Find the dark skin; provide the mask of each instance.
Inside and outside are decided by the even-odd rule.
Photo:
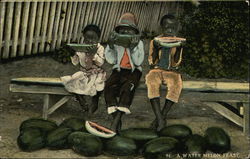
[[[84,43],[87,44],[97,44],[99,39],[99,38],[96,32],[92,31],[93,30],[90,30],[86,31],[83,35],[84,39]],[[92,46],[87,48],[88,52],[89,53],[94,54],[95,52],[96,54],[97,48],[96,46]]]
[[[177,33],[176,34],[177,30],[176,32],[176,27],[178,24],[177,20],[175,19],[170,18],[166,18],[162,20],[161,29],[163,38],[164,37],[175,37]],[[179,57],[180,54],[178,53],[177,54],[175,54],[174,59],[176,61],[178,61]],[[154,44],[157,48],[161,48],[161,47],[156,41]],[[177,48],[177,52],[181,52],[180,51],[181,47],[177,47],[176,50]],[[181,44],[181,46],[185,45],[185,42],[182,41]]]
[[[85,53],[88,55],[93,57],[95,53],[96,53],[98,48],[97,49],[97,45],[99,38],[99,37],[97,33],[91,30],[88,30],[83,34],[84,40],[83,42],[86,44],[97,44],[93,46],[91,46],[86,49],[89,51]],[[92,97],[92,101],[91,106],[87,105],[85,98],[85,95],[82,95],[76,94],[76,97],[80,104],[84,112],[86,111],[90,114],[92,114],[96,111],[98,107],[98,103],[101,92],[97,92],[97,94],[96,95]],[[88,59],[93,59],[91,58],[90,58]]]
[[[159,119],[157,120],[157,115],[156,118],[151,124],[151,127],[157,129],[158,131],[162,129],[165,125],[167,123],[164,123],[165,120],[168,112],[169,112],[171,108],[174,103],[175,102],[169,101],[171,100],[166,99],[164,107],[160,110],[159,109],[158,115],[159,113],[161,117],[158,117]],[[165,18],[164,20],[163,18],[161,25],[162,37],[175,37],[176,35],[176,30],[177,22],[175,19],[169,18]],[[178,61],[180,54],[179,54],[181,47],[177,47],[177,52],[174,57],[174,60],[177,61]],[[161,47],[161,45],[156,42],[154,42],[154,44],[155,48],[160,49]],[[181,46],[185,43],[181,42]],[[159,121],[163,121],[163,122],[159,122]],[[160,119],[162,120],[159,120]]]
[[[164,19],[163,20],[161,26],[161,31],[162,29],[163,36],[175,36],[176,34],[176,29],[175,29],[177,25],[177,21],[174,19],[166,18]]]
[[[121,130],[122,124],[121,120],[122,116],[124,113],[120,111],[115,111],[117,112],[112,113],[113,120],[111,124],[111,130],[116,131],[114,132],[119,132]],[[118,33],[120,34],[129,35],[133,35],[137,34],[137,32],[134,28],[126,26],[121,26],[120,28],[119,26]],[[110,43],[108,43],[110,48],[113,49],[114,49],[114,45],[116,38],[113,33],[112,35],[111,33],[111,37],[110,35],[108,42]],[[136,39],[136,37],[131,39],[131,43],[137,43],[135,42],[139,39]],[[136,46],[131,46],[130,49],[132,49]]]

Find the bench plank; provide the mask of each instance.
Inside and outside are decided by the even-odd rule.
[[[60,78],[54,78],[38,77],[24,77],[22,78],[17,78],[11,79],[11,83],[29,84],[38,84],[53,85],[61,85],[63,86],[62,82]]]
[[[56,87],[40,85],[26,85],[14,84],[10,84],[9,90],[12,92],[28,93],[41,94],[47,94],[64,95],[72,95],[63,87]]]
[[[183,86],[185,88],[193,89],[210,90],[219,90],[230,91],[243,90],[248,91],[249,89],[249,85],[248,83],[244,83],[228,82],[215,82],[199,81],[184,81]]]
[[[225,82],[219,82],[213,81],[215,82],[207,81],[183,81],[183,89],[189,90],[204,91],[210,91],[208,90],[217,91],[226,91],[245,92],[249,92],[249,83]],[[37,77],[25,77],[21,78],[15,78],[11,80],[11,83],[21,83],[26,84],[24,83],[34,84],[38,84],[55,85],[59,85],[63,86],[62,82],[60,78],[55,78]],[[142,81],[139,87],[139,89],[145,89],[147,88],[143,81]]]
[[[235,101],[239,101],[248,102],[249,100],[249,98],[247,94],[237,93],[229,93],[223,92],[215,93],[217,92],[209,93],[199,92],[195,92],[184,90],[183,90],[180,97],[179,101],[186,100],[188,99],[188,101],[192,100],[193,101],[199,101],[203,102],[208,101],[231,101],[229,100]],[[135,93],[136,96],[144,97],[147,98],[147,90],[143,89],[137,89]],[[165,98],[166,94],[166,92],[165,90],[161,90],[161,97]]]
[[[214,110],[238,125],[243,127],[244,133],[248,136],[250,136],[250,119],[249,96],[249,83],[225,82],[208,81],[183,81],[183,90],[181,94],[180,100],[188,99],[188,101],[193,100],[199,101],[214,109]],[[60,78],[54,78],[32,77],[25,77],[23,78],[18,78],[12,79],[10,85],[9,89],[11,92],[32,93],[41,94],[45,94],[44,98],[43,113],[43,118],[47,119],[48,115],[52,113],[60,107],[69,100],[72,94],[67,91],[64,87]],[[232,105],[237,109],[243,102],[244,110],[243,118],[239,116],[222,105],[216,102],[219,101],[225,102]],[[136,92],[135,96],[144,96],[147,100],[147,86],[142,81]],[[50,108],[50,96],[54,95],[63,95],[63,97]],[[161,95],[165,97],[166,91],[166,87],[162,85],[161,91]]]

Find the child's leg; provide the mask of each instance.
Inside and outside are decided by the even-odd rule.
[[[165,120],[167,117],[167,115],[174,103],[174,102],[168,99],[166,99],[165,102],[164,106],[162,110],[162,114],[163,114]]]
[[[121,118],[124,113],[125,112],[117,111],[113,113],[112,114],[113,120],[111,124],[111,130],[115,131],[116,132],[122,131],[121,130],[122,125]]]
[[[168,112],[169,112],[171,108],[174,103],[174,102],[171,101],[167,99],[166,98],[164,106],[161,112],[162,112],[163,119],[166,120]],[[157,118],[155,118],[153,122],[151,124],[151,128],[157,128],[158,127]]]
[[[120,76],[121,76],[119,72],[117,70],[113,70],[112,74],[111,75],[107,80],[105,83],[104,94],[104,96],[107,108],[108,108],[108,112],[110,115],[109,108],[110,107],[117,106],[118,104],[117,99],[116,99],[119,94],[120,82]]]
[[[145,82],[147,86],[147,90],[148,98],[151,99],[156,98],[160,98],[160,87],[162,83],[162,78],[161,74],[162,70],[158,69],[152,69],[152,71],[151,69],[147,75],[146,74],[145,80],[146,80]]]
[[[92,97],[92,103],[88,111],[90,111],[88,112],[92,114],[95,113],[98,108],[99,98],[101,95],[103,91],[97,91],[97,94],[96,95]]]
[[[163,115],[161,109],[160,102],[160,98],[152,98],[154,99],[150,99],[150,102],[154,113],[156,117],[156,127],[155,127],[157,131],[159,131],[163,128],[164,128],[166,123]]]
[[[112,121],[111,128],[112,130],[118,132],[120,131],[122,126],[122,122],[121,119],[123,114],[127,114],[130,113],[129,108],[132,103],[132,101],[134,97],[135,89],[137,88],[139,84],[140,78],[142,74],[139,70],[136,70],[132,73],[131,74],[129,69],[129,71],[124,72],[121,78],[122,84],[120,89],[119,100],[119,105],[118,103],[119,110],[115,111],[117,112],[112,113],[113,119],[113,123]]]
[[[84,111],[88,111],[88,107],[87,103],[85,99],[85,96],[84,95],[76,94],[75,93],[76,98],[78,101],[80,105],[81,106],[83,111],[86,112]]]
[[[178,73],[170,71],[163,71],[162,73],[162,77],[164,82],[167,86],[167,91],[165,103],[163,108],[162,111],[161,110],[164,120],[166,120],[168,112],[169,112],[174,103],[177,103],[182,89],[182,82],[181,75]],[[157,122],[156,118],[151,124],[151,127],[155,127],[154,128],[158,126],[156,120]]]
[[[125,79],[123,83],[122,84],[120,91],[120,95],[119,106],[121,107],[125,107],[129,108],[129,107],[132,103],[134,96],[136,88],[139,86],[140,79],[142,75],[141,71],[140,71],[136,69],[126,77],[124,77]]]
[[[167,86],[167,90],[168,90],[166,95],[166,99],[167,99],[174,102],[175,103],[177,103],[179,99],[182,89],[182,82],[181,75],[179,73],[170,71],[165,71],[162,73],[163,75],[164,82]]]
[[[151,128],[157,129],[158,130],[162,129],[165,125],[165,122],[164,117],[161,110],[160,103],[160,87],[162,83],[162,76],[161,74],[162,70],[156,69],[152,69],[146,76],[146,81],[148,92],[148,97],[150,100],[151,106],[156,118],[155,119],[151,124]]]

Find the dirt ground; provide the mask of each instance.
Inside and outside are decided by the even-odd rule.
[[[22,121],[32,117],[41,117],[42,112],[43,96],[41,95],[16,93],[12,93],[8,90],[10,79],[20,77],[58,77],[74,73],[78,69],[69,64],[62,64],[55,61],[48,56],[44,57],[34,57],[0,64],[0,146],[0,158],[85,158],[68,149],[66,150],[58,150],[54,151],[46,149],[47,148],[30,153],[20,151],[16,143],[16,140],[19,132],[18,129]],[[210,152],[207,152],[207,158],[244,159],[250,154],[250,146],[249,141],[243,134],[241,128],[224,118],[208,107],[190,97],[191,98],[183,99],[171,109],[167,122],[170,124],[185,124],[192,128],[193,132],[203,135],[207,127],[217,126],[222,128],[227,131],[231,138],[232,148],[230,152],[223,156],[218,157]],[[131,108],[132,114],[123,117],[123,128],[136,127],[148,127],[153,119],[153,113],[149,101],[146,96],[136,96]],[[86,116],[81,110],[77,102],[72,98],[68,103],[49,116],[49,119],[55,120],[59,124],[63,119],[74,116]],[[111,117],[107,116],[104,100],[102,95],[100,102],[98,112],[91,117],[90,119],[109,127]],[[146,59],[143,66],[144,67],[143,80],[148,69]],[[107,156],[103,155],[95,158],[119,158],[114,156]],[[109,65],[105,64],[105,68],[110,72]],[[133,158],[142,158],[141,156],[133,157]],[[132,158],[132,157],[118,157],[121,158]]]

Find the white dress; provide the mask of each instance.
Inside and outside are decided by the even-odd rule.
[[[79,71],[75,73],[71,76],[65,76],[61,77],[61,79],[64,85],[66,90],[72,93],[74,93],[84,95],[88,95],[92,96],[96,95],[97,91],[102,91],[104,88],[104,83],[106,79],[106,73],[101,67],[105,61],[104,56],[104,47],[98,43],[98,46],[97,53],[91,56],[83,52],[76,52],[76,54],[72,57],[71,58],[73,65],[80,65],[80,71]]]

